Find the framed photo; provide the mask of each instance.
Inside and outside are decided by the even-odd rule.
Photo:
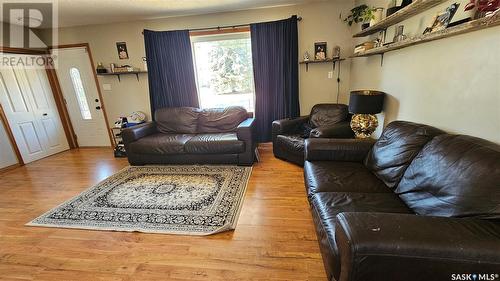
[[[459,3],[455,3],[451,5],[446,9],[446,10],[438,14],[435,18],[433,23],[431,27],[427,27],[424,31],[423,34],[425,34],[437,31],[442,30],[448,27],[448,26],[456,12],[460,4]]]
[[[119,59],[129,59],[128,50],[127,52],[126,42],[118,42],[116,43]]]
[[[315,49],[315,53],[314,59],[317,60],[326,60],[327,58],[327,43],[325,42],[316,42],[314,45]]]

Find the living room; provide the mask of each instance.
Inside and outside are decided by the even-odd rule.
[[[0,280],[498,280],[500,272],[500,54],[500,0],[330,0],[84,1],[12,1],[2,1],[2,60],[0,76]]]

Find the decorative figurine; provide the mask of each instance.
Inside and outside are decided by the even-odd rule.
[[[333,57],[334,59],[338,59],[340,58],[341,50],[339,46],[335,46],[334,49],[333,53]]]
[[[376,42],[376,46],[374,47],[382,47],[385,43],[385,32],[387,31],[383,30],[381,31],[380,31],[377,37]]]
[[[310,56],[308,52],[306,51],[303,56],[303,60],[305,61],[309,61],[310,60]]]
[[[143,65],[143,71],[147,71],[148,70],[147,67],[147,62],[146,57],[142,57]]]
[[[407,36],[403,34],[404,26],[402,25],[400,25],[396,27],[396,30],[393,41],[394,43],[402,41],[406,39],[407,37]]]

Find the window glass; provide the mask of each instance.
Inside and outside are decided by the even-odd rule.
[[[211,36],[200,36],[192,38],[193,46],[193,52],[200,106],[203,108],[213,108],[231,106],[242,106],[252,113],[254,110],[254,87],[251,48],[251,43],[248,32],[243,33]]]
[[[82,118],[85,120],[89,120],[92,119],[91,113],[89,107],[86,96],[85,92],[81,78],[80,73],[78,69],[74,67],[70,69],[70,75],[73,86],[76,96],[80,110]]]

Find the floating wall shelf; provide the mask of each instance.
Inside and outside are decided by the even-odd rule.
[[[143,73],[147,73],[147,71],[134,71],[132,72],[124,72],[116,73],[118,72],[110,73],[95,73],[99,76],[115,76],[117,77],[120,82],[121,80],[120,75],[136,75],[138,82],[139,80],[139,74]]]
[[[446,1],[447,0],[414,0],[411,4],[389,16],[383,19],[379,22],[353,35],[353,37],[363,37],[368,35],[373,34],[386,29],[390,26],[394,25],[428,9]]]
[[[306,71],[307,73],[309,64],[326,63],[332,63],[333,65],[333,69],[334,71],[336,62],[344,61],[346,59],[342,58],[336,58],[334,59],[318,60],[302,61],[298,63],[301,64],[305,64],[306,66]]]
[[[439,31],[434,32],[419,36],[399,42],[371,49],[361,52],[356,53],[350,57],[364,57],[376,55],[382,55],[387,52],[404,48],[420,44],[432,41],[450,37],[475,31],[491,27],[500,25],[500,14],[497,13],[496,15],[475,20],[474,20]]]

